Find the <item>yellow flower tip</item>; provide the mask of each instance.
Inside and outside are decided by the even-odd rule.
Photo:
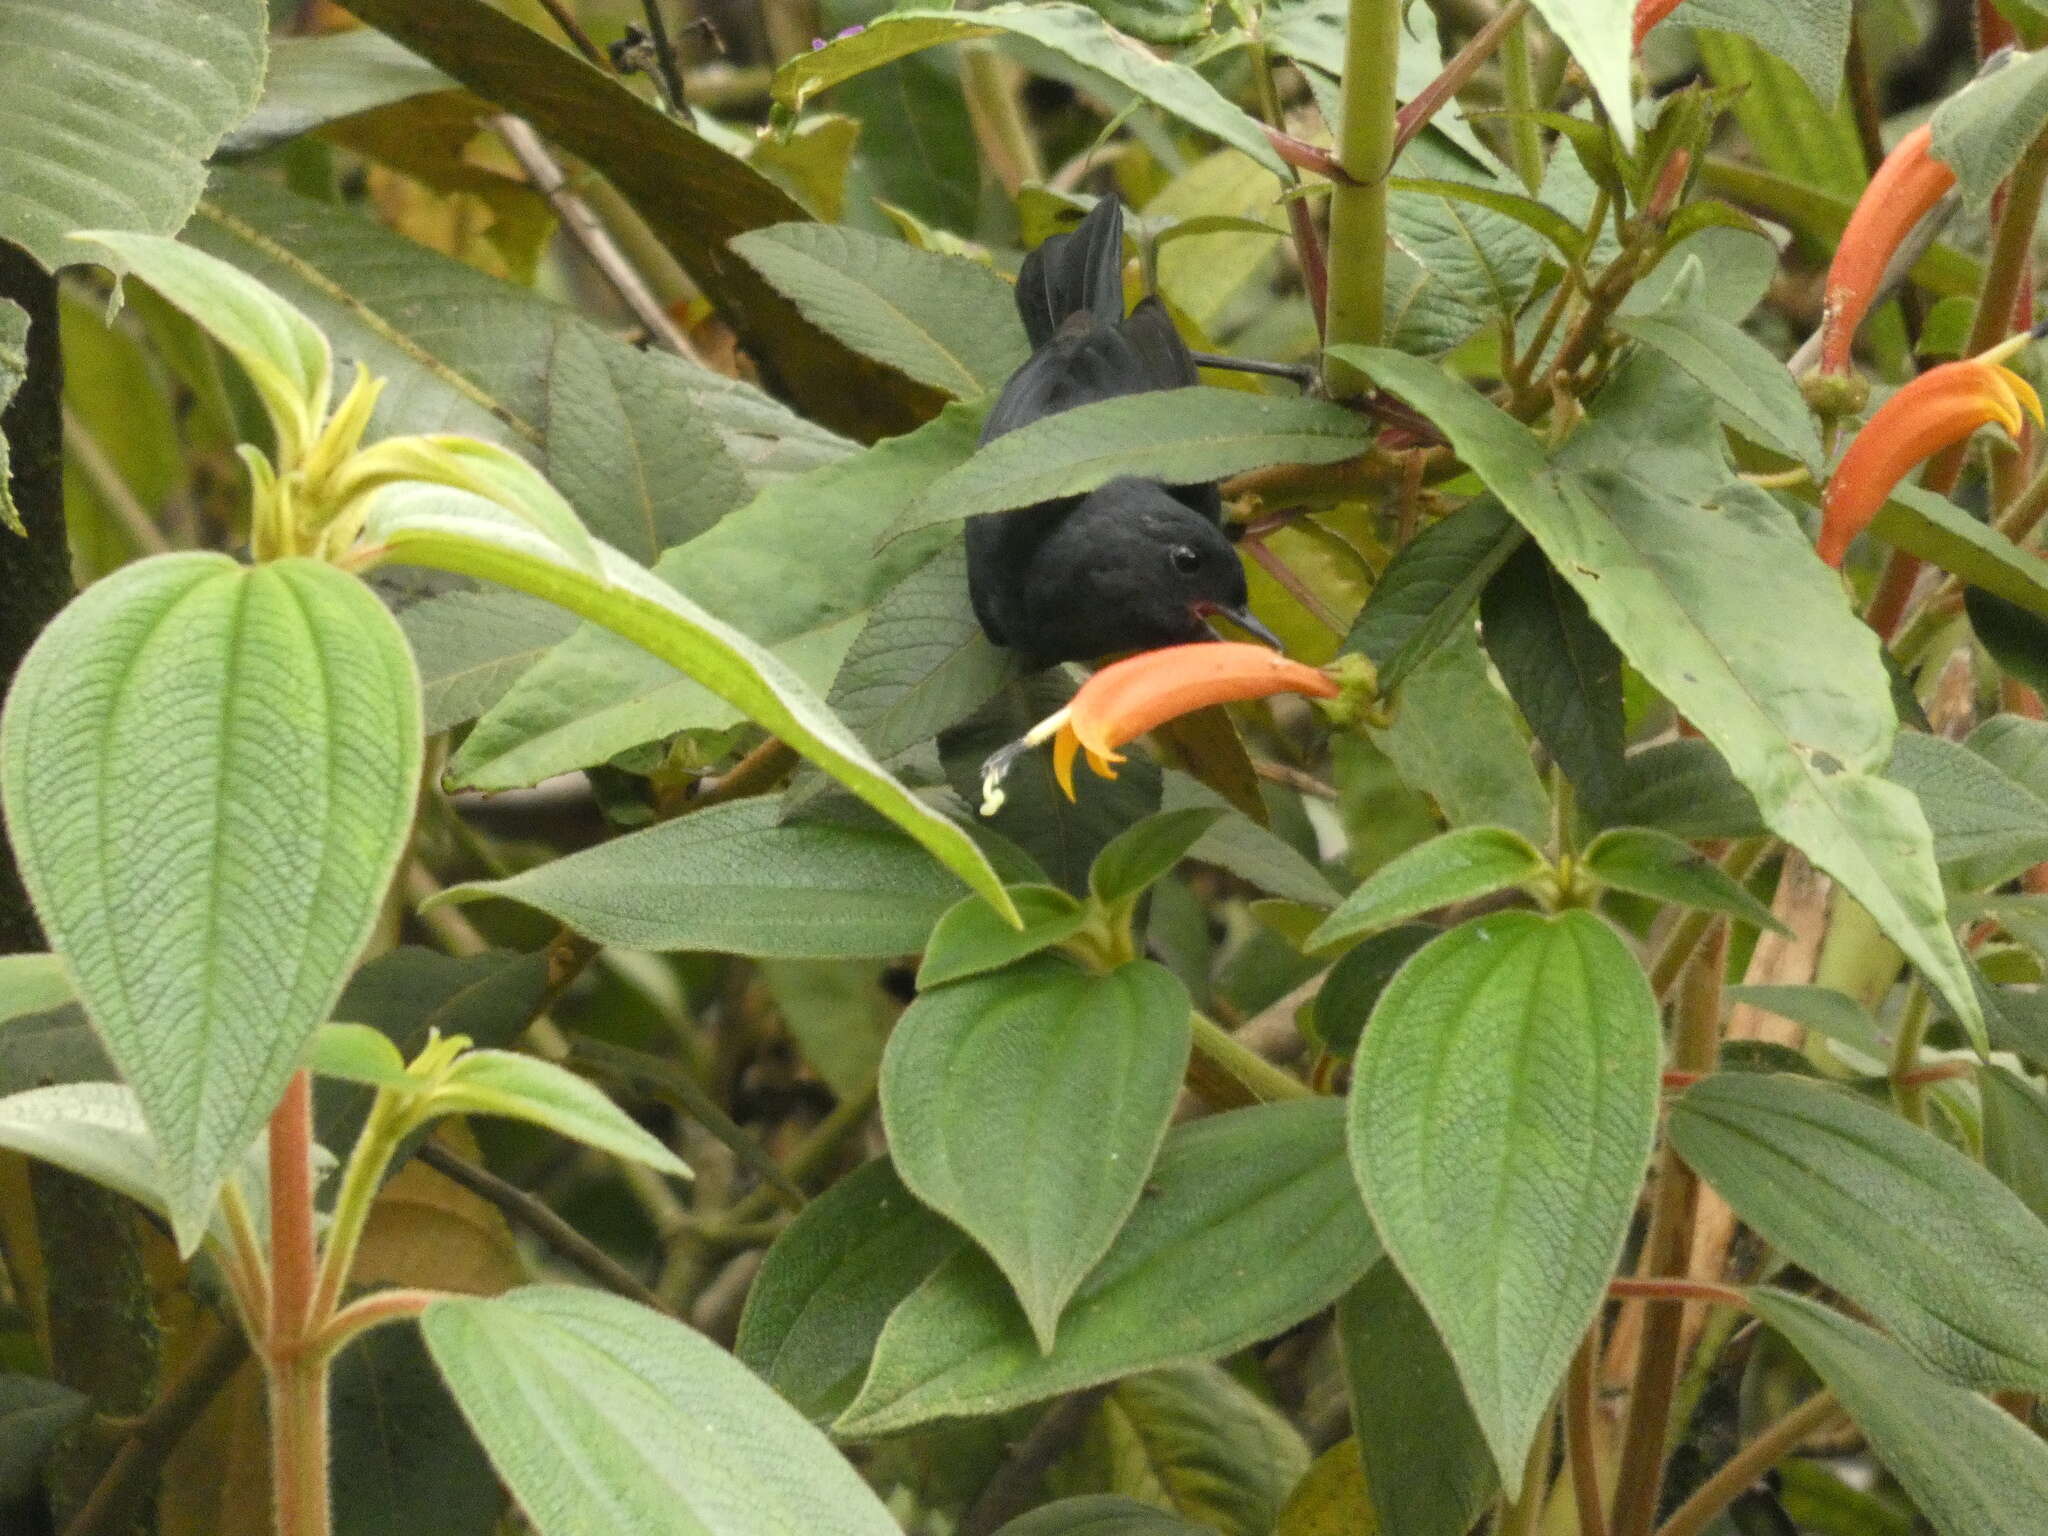
[[[2044,421],[2042,403],[2036,391],[2026,379],[2010,369],[2001,367],[1997,371],[2004,377],[2026,417],[2031,419],[2037,427],[2048,428],[2048,421]],[[2020,429],[2014,426],[2012,433],[2017,436]]]

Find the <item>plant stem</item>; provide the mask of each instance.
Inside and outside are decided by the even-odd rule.
[[[1528,32],[1532,23],[1525,18],[1506,32],[1501,44],[1506,102],[1515,115],[1508,118],[1510,162],[1529,193],[1533,195],[1539,190],[1544,173],[1540,127],[1528,114],[1538,109]]]
[[[1312,208],[1304,198],[1293,197],[1285,205],[1305,291],[1320,338],[1326,323],[1328,278],[1326,258]],[[1254,34],[1247,50],[1261,114],[1268,127],[1283,138],[1287,137],[1287,124],[1278,91],[1271,56],[1262,38]],[[1302,180],[1293,162],[1287,162],[1286,180],[1290,188],[1299,188]]]
[[[312,1120],[310,1076],[302,1069],[293,1075],[270,1122],[271,1290],[269,1319],[263,1344],[270,1413],[274,1495],[278,1536],[327,1536],[331,1528],[327,1418],[327,1373],[325,1357],[307,1347],[312,1328],[316,1273],[311,1166]]]
[[[1038,147],[1018,101],[1015,75],[1009,63],[985,43],[971,43],[960,49],[961,82],[966,104],[986,161],[1007,194],[1014,198],[1026,183],[1044,182],[1045,173]]]
[[[1350,0],[1338,157],[1350,180],[1333,185],[1330,216],[1329,275],[1326,334],[1330,344],[1378,345],[1383,336],[1387,190],[1396,126],[1396,70],[1400,48],[1401,0]],[[1344,398],[1365,394],[1369,382],[1354,368],[1325,356],[1324,381],[1332,396]]]
[[[1671,1409],[1680,1364],[1679,1353],[1685,1304],[1675,1299],[1649,1302],[1623,1439],[1611,1525],[1613,1536],[1647,1536],[1656,1516]],[[1719,919],[1685,973],[1676,1010],[1673,1065],[1682,1071],[1712,1071],[1718,1049],[1728,927]],[[1639,1276],[1650,1279],[1687,1273],[1698,1181],[1667,1141],[1661,1154],[1649,1228],[1638,1264]]]
[[[1520,23],[1529,10],[1529,0],[1510,0],[1469,38],[1433,81],[1398,110],[1396,136],[1391,159],[1398,160],[1402,150],[1470,80],[1480,67],[1502,44],[1503,40],[1520,31]],[[1540,143],[1538,139],[1538,157],[1540,166]]]
[[[1235,1102],[1273,1102],[1312,1096],[1312,1089],[1244,1045],[1220,1025],[1197,1010],[1192,1016],[1194,1062],[1212,1070],[1214,1075],[1241,1090],[1245,1097]],[[1203,1085],[1214,1087],[1213,1077],[1203,1076]],[[1190,1078],[1197,1078],[1198,1068],[1191,1062]]]
[[[1699,1536],[1720,1513],[1796,1447],[1842,1411],[1832,1393],[1823,1390],[1768,1427],[1712,1475],[1658,1529],[1655,1536]]]
[[[1608,1536],[1598,1464],[1596,1365],[1600,1329],[1597,1318],[1572,1362],[1565,1389],[1565,1418],[1567,1458],[1579,1524],[1578,1536]]]
[[[407,1128],[403,1124],[404,1100],[392,1090],[379,1090],[350,1155],[336,1197],[315,1293],[306,1314],[308,1332],[317,1331],[336,1310],[377,1193]]]
[[[1931,996],[1924,986],[1917,981],[1912,984],[1901,1018],[1890,1063],[1890,1085],[1895,1106],[1904,1118],[1923,1127],[1928,1124],[1925,1097],[1927,1080],[1916,1073],[1931,1014]]]

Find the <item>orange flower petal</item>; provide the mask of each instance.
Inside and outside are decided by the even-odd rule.
[[[1186,644],[1137,654],[1094,673],[1071,703],[1073,731],[1092,755],[1115,761],[1114,749],[1172,719],[1208,705],[1264,697],[1288,691],[1330,698],[1338,694],[1338,684],[1320,670],[1291,660],[1261,646],[1228,642]]]
[[[1073,767],[1079,747],[1078,737],[1069,725],[1060,729],[1053,742],[1053,768],[1056,781],[1070,803],[1076,799],[1073,778]]]
[[[1880,165],[1857,204],[1839,242],[1827,276],[1820,366],[1823,372],[1838,373],[1849,371],[1852,345],[1892,255],[1909,234],[1955,184],[1954,170],[1931,155],[1931,127],[1924,125],[1903,137]]]
[[[1817,551],[1828,564],[1839,568],[1851,542],[1869,523],[1899,482],[1925,458],[1964,439],[1980,427],[1994,421],[2016,436],[2023,428],[2025,413],[2038,415],[2039,402],[2030,386],[2006,369],[1974,357],[1933,368],[1899,390],[1865,422],[1827,484]]]

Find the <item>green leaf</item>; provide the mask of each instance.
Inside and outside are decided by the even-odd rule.
[[[453,570],[531,593],[604,625],[700,681],[836,778],[859,798],[894,822],[1006,916],[1015,916],[1007,894],[982,853],[962,831],[919,800],[880,767],[810,691],[751,640],[713,618],[616,552],[601,548],[609,587],[555,561],[548,547],[478,498],[437,488],[399,485],[380,492],[366,527],[366,539],[387,549],[386,559]]]
[[[25,378],[28,370],[27,345],[29,318],[26,311],[11,300],[0,299],[0,411],[4,411]],[[9,531],[26,538],[27,531],[13,502],[10,486],[10,454],[5,436],[0,434],[0,531]]]
[[[2048,1278],[2048,1230],[2014,1195],[1971,1159],[1892,1113],[1835,1089],[1792,1077],[1722,1073],[1699,1082],[1671,1109],[1668,1133],[1676,1150],[1766,1242],[1865,1309],[1927,1368],[1966,1386],[2036,1388],[2048,1380],[2048,1324],[2037,1303]]]
[[[1983,1114],[1984,1166],[2017,1195],[2036,1216],[2048,1220],[2048,1100],[2036,1086],[2004,1067],[1991,1064],[1977,1074]]]
[[[1011,887],[1011,894],[1023,921],[1022,930],[1010,927],[979,897],[966,897],[948,910],[931,930],[916,980],[920,993],[953,981],[1000,969],[1069,938],[1087,922],[1087,913],[1079,901],[1057,887],[1032,884]]]
[[[1882,1064],[1889,1055],[1889,1042],[1881,1036],[1875,1019],[1861,1003],[1842,992],[1826,986],[1794,984],[1733,986],[1725,990],[1730,1004],[1745,1004],[1783,1017]]]
[[[1433,924],[1406,922],[1369,937],[1345,950],[1324,977],[1323,983],[1297,1021],[1305,1034],[1321,1049],[1335,1055],[1350,1057],[1383,991],[1409,958],[1444,931]]]
[[[416,1329],[383,1328],[355,1340],[332,1363],[331,1407],[332,1486],[344,1491],[334,1512],[334,1536],[494,1536],[504,1528],[509,1502],[495,1472],[443,1384]]]
[[[1008,285],[982,262],[930,252],[848,227],[791,222],[737,236],[731,246],[813,322],[857,351],[959,399],[971,398],[997,389],[1030,352]]]
[[[1497,189],[1452,181],[1396,181],[1389,199],[1388,228],[1396,249],[1408,253],[1448,296],[1480,325],[1512,319],[1533,290],[1544,256],[1544,235],[1527,227],[1528,218],[1518,216],[1521,203],[1541,208],[1529,199]],[[1494,203],[1505,203],[1518,213],[1501,212]],[[1570,223],[1553,214],[1558,224]]]
[[[1586,244],[1583,231],[1567,216],[1527,195],[1483,182],[1395,175],[1388,183],[1392,193],[1434,197],[1450,203],[1463,203],[1504,216],[1550,242],[1568,261],[1581,259]],[[1520,298],[1509,303],[1506,312],[1510,318],[1533,285],[1540,253],[1526,264],[1530,269],[1496,284],[1496,294],[1505,301],[1518,289]],[[1493,253],[1478,252],[1490,267],[1505,253],[1497,242]],[[1482,242],[1472,241],[1477,251]]]
[[[1089,6],[1118,30],[1153,43],[1187,42],[1202,37],[1209,29],[1214,0],[1088,0]]]
[[[1918,486],[1900,485],[1874,518],[1870,527],[1877,536],[1893,546],[1952,573],[1969,586],[1981,588],[2031,613],[2048,616],[2048,565],[1947,499]]]
[[[670,1319],[610,1294],[532,1285],[494,1298],[446,1297],[431,1304],[420,1321],[426,1345],[467,1420],[540,1536],[586,1536],[598,1530],[673,1531],[712,1536],[752,1536],[776,1528],[828,1536],[899,1536],[897,1522],[830,1444],[769,1388],[710,1340]]]
[[[1940,1536],[1984,1536],[1993,1532],[2023,1532],[2035,1526],[2048,1495],[2048,1449],[2025,1425],[1988,1400],[1933,1376],[1886,1338],[1816,1302],[1771,1289],[1751,1291],[1752,1304],[1763,1321],[1783,1335],[1830,1388]]]
[[[1674,23],[1735,33],[1751,39],[1796,71],[1818,101],[1833,102],[1840,91],[1851,23],[1851,6],[1843,0],[1688,0],[1671,17]]]
[[[1120,476],[1142,476],[1181,484],[1205,481],[1276,463],[1322,464],[1358,456],[1371,438],[1358,416],[1325,401],[1255,394],[1209,385],[1115,397],[1063,411],[997,438],[926,487],[889,532],[892,538],[921,528],[1089,491]]]
[[[287,460],[295,461],[307,451],[325,418],[332,382],[332,358],[328,340],[301,312],[254,279],[204,251],[161,236],[93,230],[72,237],[112,252],[116,266],[142,279],[179,310],[188,315],[233,355],[258,391]]]
[[[1583,852],[1584,869],[1604,885],[1659,901],[1724,913],[1749,924],[1786,935],[1790,931],[1762,903],[1711,860],[1674,836],[1647,828],[1613,828],[1599,835]]]
[[[1867,170],[1848,106],[1836,92],[1815,93],[1788,63],[1744,37],[1706,30],[1693,37],[1712,83],[1723,90],[1741,93],[1734,98],[1734,115],[1762,164],[1769,170],[1809,187],[1854,200],[1867,182]]]
[[[1739,326],[1693,306],[1616,319],[1613,328],[1634,340],[1661,353],[1712,394],[1727,423],[1752,440],[1796,460],[1819,478],[1825,457],[1813,417],[1788,368]]]
[[[379,32],[361,28],[318,36],[282,37],[271,44],[261,99],[247,118],[222,139],[219,152],[222,157],[252,154],[339,119],[425,93],[454,89],[453,80]]]
[[[1671,447],[1712,428],[1664,364],[1626,364],[1596,403],[1601,408],[1552,463],[1532,434],[1473,391],[1429,364],[1388,351],[1357,350],[1344,357],[1428,415],[1531,533],[1638,671],[1698,727],[1756,799],[1766,824],[1844,886],[1939,990],[1975,1039],[1982,1039],[1982,1015],[1945,913],[1925,819],[1910,794],[1876,776],[1890,754],[1895,717],[1875,637],[1846,606],[1840,585],[1775,502],[1728,476],[1717,445],[1680,457]],[[1796,650],[1777,641],[1789,631],[1801,636]]]
[[[1193,1525],[1155,1506],[1118,1495],[1092,1495],[1048,1502],[1002,1527],[996,1536],[1212,1536],[1214,1527]]]
[[[612,1100],[583,1078],[540,1058],[499,1050],[472,1050],[462,1055],[434,1088],[432,1103],[437,1112],[501,1116],[539,1125],[571,1139],[683,1179],[691,1176],[690,1169],[663,1144],[629,1118]]]
[[[1268,1536],[1290,1490],[1307,1471],[1312,1458],[1301,1434],[1281,1412],[1219,1365],[1202,1362],[1144,1372],[1117,1383],[1097,1409],[1080,1444],[1064,1457],[1048,1481],[1060,1492],[1102,1492],[1126,1495],[1200,1523],[1199,1530],[1224,1536]]]
[[[1358,1453],[1364,1465],[1367,1494],[1378,1518],[1378,1536],[1465,1536],[1498,1491],[1499,1483],[1488,1445],[1464,1393],[1455,1364],[1420,1301],[1392,1262],[1381,1262],[1337,1303],[1338,1335]]]
[[[329,1023],[321,1025],[310,1041],[304,1065],[320,1077],[335,1078],[373,1088],[387,1088],[409,1095],[424,1091],[428,1084],[407,1074],[405,1059],[387,1035],[372,1026],[352,1023]]]
[[[1488,583],[1528,537],[1497,500],[1489,497],[1477,500],[1426,529],[1396,553],[1367,599],[1343,645],[1342,652],[1364,654],[1376,664],[1380,689],[1390,692],[1459,626],[1464,624]]]
[[[1179,1093],[1191,1048],[1190,1003],[1178,979],[1152,962],[1135,961],[1105,975],[1089,974],[1055,958],[1040,958],[920,996],[904,1013],[889,1041],[880,1079],[883,1116],[896,1166],[909,1189],[972,1235],[1010,1280],[1044,1352],[1051,1353],[1061,1313],[1136,1206]]]
[[[798,110],[820,92],[868,70],[937,45],[985,37],[1016,38],[1054,53],[1118,110],[1132,98],[1142,100],[1229,144],[1277,174],[1283,165],[1255,121],[1221,95],[1191,68],[1164,60],[1122,38],[1091,11],[1077,4],[1002,4],[971,13],[910,8],[889,12],[859,32],[793,58],[779,68],[772,84],[777,101]]]
[[[113,0],[86,0],[58,8],[10,6],[0,14],[0,76],[11,83],[0,113],[0,238],[19,244],[50,271],[79,259],[80,252],[62,241],[73,230],[103,226],[170,236],[191,212],[204,180],[204,162],[222,136],[256,104],[264,73],[267,14],[259,0],[169,0],[141,11]]]
[[[1543,855],[1520,834],[1501,827],[1466,827],[1447,832],[1396,857],[1353,890],[1307,941],[1310,951],[1326,949],[1357,936],[1437,908],[1535,880],[1549,869]]]
[[[808,1417],[827,1422],[853,1401],[884,1323],[901,1301],[968,1242],[964,1234],[909,1194],[886,1157],[865,1164],[806,1205],[771,1246],[748,1293],[734,1348],[737,1357]]]
[[[1965,606],[1974,634],[2002,670],[2038,693],[2048,686],[2048,621],[2035,613],[1980,589],[1965,587]]]
[[[524,459],[496,444],[453,434],[391,437],[361,450],[348,465],[347,483],[362,492],[397,480],[444,486],[485,498],[546,539],[579,573],[603,579],[595,543],[564,496]]]
[[[1965,740],[1967,746],[2036,796],[2048,802],[2048,723],[2012,714],[1998,714],[1978,725]]]
[[[1506,688],[1534,732],[1589,807],[1601,807],[1613,800],[1622,779],[1626,731],[1620,651],[1589,615],[1582,599],[1553,569],[1538,547],[1523,539],[1483,592],[1480,607],[1482,641]]]
[[[0,1376],[0,1503],[12,1503],[35,1492],[41,1466],[59,1437],[90,1410],[92,1401],[86,1394],[45,1378],[9,1372]]]
[[[424,729],[431,736],[471,720],[490,708],[526,671],[578,628],[572,615],[517,592],[457,590],[438,594],[400,609],[397,616],[421,673]]]
[[[1732,775],[1725,759],[1711,743],[1695,738],[1682,738],[1635,752],[1624,760],[1621,787],[1613,804],[1594,807],[1608,825],[1649,825],[1683,838],[1746,837],[1764,833],[1754,797]]]
[[[1518,1492],[1525,1454],[1588,1324],[1599,1310],[1640,1192],[1656,1124],[1660,1046],[1657,1007],[1641,968],[1612,929],[1588,912],[1574,909],[1554,918],[1509,911],[1473,920],[1439,938],[1409,961],[1383,995],[1355,1058],[1348,1116],[1353,1169],[1387,1250],[1438,1327],[1509,1494]]]
[[[1372,741],[1391,759],[1404,782],[1431,797],[1452,826],[1497,825],[1509,827],[1535,842],[1548,837],[1551,817],[1548,797],[1531,763],[1528,747],[1510,702],[1494,684],[1471,626],[1455,631],[1408,676],[1397,695],[1392,725],[1367,728]]]
[[[813,822],[780,823],[772,800],[754,799],[717,806],[621,836],[500,880],[471,882],[450,888],[442,899],[460,902],[498,896],[537,908],[604,944],[654,951],[707,950],[759,957],[822,958],[896,955],[917,950],[940,917],[959,899],[959,886],[907,838],[886,827]]]
[[[2048,804],[1967,746],[1917,732],[1900,732],[1885,776],[1915,793],[1933,831],[1935,857],[1965,889],[1983,889],[1999,884],[2048,856]]]
[[[1095,901],[1108,910],[1130,902],[1166,875],[1203,840],[1225,813],[1221,807],[1195,806],[1159,813],[1131,826],[1102,849],[1091,866],[1088,883]]]
[[[25,1015],[56,1009],[74,1000],[75,991],[59,956],[48,954],[0,955],[0,1024]]]
[[[847,653],[860,612],[934,553],[937,537],[903,541],[877,556],[873,544],[922,487],[973,452],[979,413],[955,405],[918,430],[852,457],[778,483],[698,537],[667,551],[652,569],[666,590],[769,648],[815,691],[822,691]],[[611,758],[624,750],[684,729],[725,729],[743,717],[741,707],[695,674],[599,628],[574,636],[525,677],[486,715],[450,764],[453,782],[485,789],[519,786]]]
[[[2013,55],[2002,67],[1967,83],[1937,106],[1932,118],[1932,154],[1954,169],[1965,200],[1975,207],[1985,206],[2048,122],[2048,50]]]
[[[862,1393],[835,1424],[837,1433],[866,1437],[949,1416],[988,1414],[1161,1365],[1216,1358],[1272,1335],[1326,1306],[1374,1262],[1380,1251],[1343,1162],[1341,1108],[1318,1098],[1217,1114],[1169,1133],[1140,1205],[1067,1307],[1056,1350],[1044,1356],[1002,1275],[979,1249],[964,1249],[917,1288],[888,1319]]]
[[[163,1161],[166,1193],[182,1248],[196,1243],[216,1188],[268,1117],[313,1030],[324,1020],[371,931],[410,828],[422,753],[416,674],[397,625],[362,584],[332,567],[296,559],[247,569],[220,555],[194,553],[145,559],[95,583],[45,630],[18,673],[0,729],[0,787],[15,851],[53,947],[64,955],[87,1011],[142,1105]]]
[[[35,1088],[0,1099],[0,1147],[58,1166],[163,1215],[168,1212],[156,1151],[133,1090],[114,1083],[87,1082]]]
[[[1634,145],[1635,111],[1632,81],[1632,7],[1627,0],[1536,0],[1536,9],[1580,65],[1624,150]]]
[[[630,202],[716,308],[738,328],[743,344],[815,420],[866,437],[908,429],[919,416],[911,387],[805,322],[793,306],[728,250],[729,241],[746,231],[805,218],[801,206],[747,162],[731,155],[628,88],[619,78],[590,64],[483,0],[445,0],[426,8],[405,0],[361,0],[354,12],[498,107],[525,117],[551,141],[597,170]]]

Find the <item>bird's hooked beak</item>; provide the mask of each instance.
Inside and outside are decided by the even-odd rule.
[[[1276,652],[1284,652],[1285,646],[1277,635],[1250,613],[1248,607],[1232,608],[1214,604],[1206,604],[1197,609],[1197,613],[1212,636],[1219,640],[1226,638],[1217,632],[1213,620],[1219,617],[1227,620],[1233,625]]]

